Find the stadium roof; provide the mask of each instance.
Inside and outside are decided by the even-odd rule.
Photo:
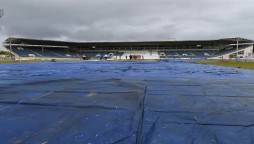
[[[11,44],[9,43],[16,44],[21,44],[40,45],[50,45],[55,46],[53,45],[62,46],[80,46],[90,44],[98,44],[113,45],[122,44],[120,45],[133,44],[133,45],[140,44],[144,45],[159,44],[170,44],[175,45],[180,44],[178,45],[185,44],[203,44],[212,43],[225,44],[229,44],[236,43],[237,39],[239,42],[240,43],[253,43],[254,41],[252,40],[247,39],[238,37],[234,38],[227,38],[215,40],[191,40],[175,41],[169,40],[171,41],[117,41],[112,42],[106,41],[94,41],[74,42],[65,41],[49,40],[36,39],[22,38],[14,38],[10,37],[4,41],[4,44]]]

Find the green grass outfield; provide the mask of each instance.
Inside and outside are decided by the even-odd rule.
[[[196,62],[199,64],[207,64],[212,65],[225,66],[230,67],[241,68],[254,70],[254,62]]]

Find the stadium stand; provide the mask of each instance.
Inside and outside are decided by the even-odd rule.
[[[181,59],[179,58],[188,59],[195,59],[206,58],[214,56],[217,51],[211,50],[204,50],[196,51],[193,50],[189,51],[162,51],[158,52],[160,56],[160,58],[167,59],[167,58],[172,59],[172,58],[175,59]],[[224,52],[226,53],[229,51]]]
[[[16,46],[12,47],[11,51],[12,51],[18,55],[22,57],[37,57],[35,56],[39,57],[41,55],[38,55],[32,51],[26,48],[22,47],[14,47]]]
[[[177,52],[173,51],[164,51],[166,58],[180,58],[180,56]]]
[[[214,54],[215,55],[220,56],[221,55],[228,54],[236,52],[236,47],[231,46],[226,48],[225,48],[221,50]],[[249,46],[239,46],[239,47],[238,51],[243,50]]]
[[[43,49],[33,48],[27,48],[41,56],[42,57],[51,57],[49,58],[53,57],[52,58],[56,57],[60,57],[58,54],[54,53],[51,52],[46,49],[41,50]]]
[[[189,53],[193,53],[191,54],[193,55],[197,58],[201,58],[205,57],[204,52],[202,51],[192,51]]]
[[[143,50],[145,51],[129,51],[123,52],[125,53],[121,56],[126,57],[127,55],[128,59],[131,54],[133,56],[136,57],[136,59],[159,59],[160,57],[157,51],[147,51]]]
[[[85,52],[87,53],[83,53],[81,54],[87,56],[85,57],[93,58],[100,57],[102,55],[100,53],[94,52]]]
[[[217,59],[223,56],[229,59],[229,54],[236,52],[236,44],[238,44],[240,50],[244,50],[243,54],[241,54],[241,57],[246,57],[253,54],[253,41],[248,39],[240,38],[230,38],[214,40],[186,41],[150,41],[128,42],[67,42],[63,41],[41,40],[18,38],[8,38],[3,42],[3,46],[15,54],[15,59],[16,56],[24,58],[28,57],[45,58],[80,58],[85,57],[85,59],[99,59],[105,55],[108,55],[108,58],[114,60],[125,59],[131,55],[135,56],[138,59],[192,59],[209,58],[213,58]]]

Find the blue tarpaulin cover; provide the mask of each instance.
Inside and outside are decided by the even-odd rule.
[[[254,71],[234,68],[197,64],[175,61],[162,61],[158,62],[63,62],[0,64],[0,144],[122,144],[167,144],[254,144]]]

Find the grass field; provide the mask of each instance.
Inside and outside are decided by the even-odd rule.
[[[19,63],[32,62],[47,62],[50,60],[19,60],[21,61],[17,60],[0,60],[0,64],[7,63]]]
[[[254,70],[254,62],[198,62],[196,63],[203,64],[215,65],[222,66],[233,67],[237,68],[241,68]]]

